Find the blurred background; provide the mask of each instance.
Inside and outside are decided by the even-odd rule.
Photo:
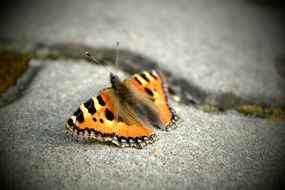
[[[206,0],[180,1],[164,1],[144,2],[122,1],[24,1],[1,1],[0,24],[0,38],[6,45],[10,42],[17,42],[32,46],[39,43],[43,45],[64,44],[76,44],[99,48],[115,48],[115,43],[119,39],[121,48],[131,52],[139,54],[158,62],[159,66],[172,73],[173,76],[179,76],[205,91],[217,94],[233,93],[235,97],[242,97],[253,102],[258,98],[257,103],[268,105],[273,104],[278,106],[283,105],[284,97],[284,30],[284,1],[278,0],[248,0],[234,1],[218,0],[210,1]],[[2,49],[5,49],[3,42]],[[218,101],[213,99],[213,103]]]

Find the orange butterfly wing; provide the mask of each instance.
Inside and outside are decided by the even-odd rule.
[[[135,74],[131,76],[124,81],[126,85],[130,88],[134,90],[139,94],[152,101],[155,110],[158,114],[162,123],[161,129],[165,130],[169,130],[175,128],[176,128],[176,122],[177,122],[179,118],[175,112],[175,110],[169,106],[168,101],[167,91],[162,74],[159,71],[153,70],[149,71],[144,71],[140,73]]]
[[[112,88],[106,88],[101,91],[98,95],[91,98],[86,102],[80,106],[68,120],[66,126],[67,131],[77,140],[84,140],[93,139],[97,141],[104,142],[111,142],[122,147],[128,146],[132,146],[137,148],[141,148],[145,145],[151,143],[156,140],[156,137],[152,130],[143,124],[139,126],[137,125],[128,125],[117,116],[114,109],[114,92]]]

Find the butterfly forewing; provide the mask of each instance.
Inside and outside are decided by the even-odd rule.
[[[110,100],[111,88],[107,88],[103,90],[98,95],[91,98],[79,107],[70,118],[67,123],[66,127],[68,131],[72,133],[75,138],[80,139],[95,139],[99,141],[110,141],[115,135],[116,129],[117,131],[116,125],[116,121],[112,118],[110,118],[109,114],[109,110],[113,110],[113,107]]]
[[[178,119],[178,117],[173,109],[169,106],[168,102],[167,91],[162,74],[159,71],[153,70],[149,71],[144,71],[140,73],[135,74],[125,80],[125,84],[131,89],[137,92],[135,93],[138,94],[151,101],[152,101],[151,106],[158,114],[159,117],[162,123],[162,126],[158,126],[164,130],[168,130],[176,127],[175,123]]]

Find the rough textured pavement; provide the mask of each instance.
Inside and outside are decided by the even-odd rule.
[[[63,131],[65,121],[77,107],[100,89],[110,84],[105,70],[85,61],[49,60],[38,59],[30,62],[31,68],[39,65],[43,67],[33,79],[22,97],[10,104],[0,108],[0,146],[1,180],[6,186],[16,189],[188,189],[270,189],[280,187],[284,178],[285,164],[285,124],[243,116],[233,111],[222,113],[205,113],[192,107],[172,103],[185,122],[170,133],[156,130],[161,139],[141,150],[129,148],[122,149],[102,144],[82,144],[71,140]],[[72,1],[65,2],[47,1],[39,3],[38,1],[20,1],[16,4],[3,3],[0,14],[0,37],[4,39],[12,39],[16,41],[56,43],[78,43],[101,47],[113,47],[116,40],[120,40],[123,48],[140,53],[157,61],[161,67],[194,83],[210,92],[230,92],[242,97],[257,97],[273,104],[272,99],[279,103],[284,100],[284,82],[275,65],[276,59],[284,54],[284,31],[282,10],[278,8],[262,6],[244,1],[206,1],[158,1],[150,3],[126,1],[122,2],[112,1],[103,2],[91,1],[82,2]]]
[[[160,140],[142,150],[132,149],[122,149],[102,144],[82,144],[72,141],[63,131],[64,122],[77,107],[102,87],[108,84],[108,77],[105,70],[90,64],[81,64],[77,62],[56,61],[58,62],[48,62],[45,67],[36,77],[27,94],[18,101],[6,107],[0,109],[1,123],[1,155],[3,171],[8,182],[17,189],[49,189],[53,187],[65,189],[99,189],[103,188],[110,189],[116,188],[123,189],[168,188],[185,189],[189,188],[202,189],[234,189],[238,188],[251,189],[263,188],[276,183],[284,167],[284,138],[285,132],[283,124],[272,123],[259,119],[246,118],[235,113],[221,114],[207,114],[189,107],[180,106],[176,107],[185,121],[178,129],[169,133],[157,130]],[[96,72],[100,75],[91,75]],[[90,75],[90,78],[83,78]]]

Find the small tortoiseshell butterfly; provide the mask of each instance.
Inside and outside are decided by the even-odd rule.
[[[151,70],[135,74],[122,81],[115,75],[110,72],[110,81],[112,86],[101,90],[96,96],[94,96],[80,106],[68,120],[65,127],[70,134],[77,140],[86,140],[93,139],[100,142],[111,142],[121,147],[131,147],[140,148],[157,140],[157,137],[153,131],[149,126],[154,126],[162,129],[168,131],[177,127],[176,124],[179,118],[173,109],[168,104],[167,90],[161,73],[156,70]]]

